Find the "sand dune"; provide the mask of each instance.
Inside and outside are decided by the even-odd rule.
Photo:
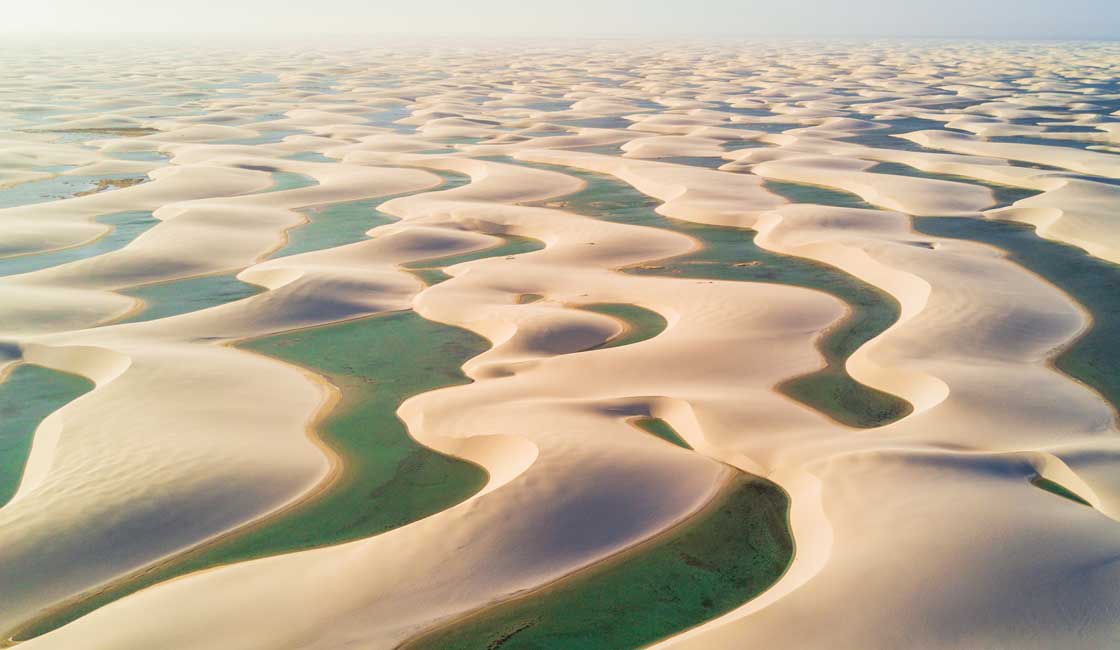
[[[587,48],[490,44],[443,50],[401,46],[274,53],[144,51],[147,68],[118,76],[119,53],[52,51],[46,61],[11,50],[0,78],[0,280],[0,372],[27,363],[88,377],[97,386],[36,424],[17,495],[0,509],[0,629],[27,648],[284,650],[393,647],[519,596],[548,600],[546,585],[636,552],[715,503],[740,471],[767,478],[786,491],[795,553],[786,574],[752,600],[695,620],[649,648],[1102,648],[1117,639],[1120,490],[1115,403],[1090,377],[1112,357],[1089,360],[1082,376],[1056,360],[1093,329],[1114,327],[1107,314],[1067,293],[1027,260],[982,239],[979,227],[1010,226],[1006,236],[1082,247],[1085,257],[1119,264],[1115,152],[1087,148],[1115,144],[1114,45],[960,43],[903,46],[588,44]],[[379,531],[218,566],[130,593],[58,628],[41,614],[213,539],[228,539],[329,493],[355,462],[324,441],[327,421],[347,408],[347,385],[238,343],[313,327],[405,314],[472,333],[483,348],[461,365],[468,382],[404,395],[395,412],[415,442],[486,470],[472,494]],[[886,304],[891,319],[838,360],[849,381],[907,403],[908,411],[871,428],[853,429],[818,405],[788,396],[780,387],[832,364],[827,341],[850,320]],[[669,444],[631,424],[642,417],[663,419],[690,448]],[[602,305],[642,307],[662,324],[655,330],[600,309]],[[872,287],[877,304],[846,304],[837,279]],[[699,257],[708,225],[726,237],[724,258]],[[400,372],[418,355],[375,340]],[[131,236],[110,217],[135,212],[148,221]],[[799,285],[782,272],[797,264],[825,280]],[[490,646],[520,647],[516,629]]]

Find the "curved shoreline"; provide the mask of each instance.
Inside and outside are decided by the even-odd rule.
[[[822,333],[819,348],[826,361],[825,367],[813,373],[788,380],[775,388],[782,393],[845,425],[857,428],[875,428],[899,420],[913,411],[913,406],[902,398],[862,384],[850,376],[844,366],[847,358],[896,322],[900,314],[899,304],[890,294],[835,267],[808,259],[769,251],[755,243],[756,231],[728,226],[713,226],[678,220],[652,213],[652,200],[612,177],[560,167],[564,171],[589,183],[583,192],[563,198],[563,205],[607,220],[668,229],[690,236],[701,245],[698,250],[661,261],[653,261],[621,269],[629,274],[775,283],[820,290],[841,300],[848,306],[849,314]],[[621,209],[603,208],[602,187],[629,196]],[[532,167],[555,169],[555,165],[528,163]]]
[[[0,258],[0,277],[13,276],[47,269],[74,261],[91,258],[103,254],[119,250],[158,223],[150,211],[123,211],[97,217],[95,221],[111,227],[105,233],[88,241],[56,249],[28,253]]]
[[[80,243],[107,231],[92,219],[124,210],[153,210],[161,224],[117,253],[0,281],[0,375],[25,361],[91,377],[98,387],[39,426],[18,494],[0,510],[0,632],[57,604],[222,538],[223,545],[189,560],[273,554],[169,578],[26,643],[27,650],[390,648],[459,623],[468,633],[450,647],[735,650],[743,648],[1018,647],[1108,646],[1120,606],[1120,473],[1117,270],[1094,267],[1092,256],[1118,262],[1120,182],[1120,44],[701,44],[609,43],[566,46],[299,48],[249,52],[192,50],[122,74],[119,52],[41,56],[11,48],[10,137],[0,142],[0,186],[73,166],[77,173],[147,173],[151,184],[1,212],[0,249],[12,253]],[[789,511],[771,513],[774,537],[796,538],[793,562],[755,598],[722,580],[709,607],[701,578],[779,557],[753,552],[737,529],[761,519],[728,504],[729,466],[782,486]],[[120,293],[147,286],[152,318],[200,283],[198,311],[124,327],[101,327],[150,307]],[[660,562],[668,531],[724,534]],[[390,396],[458,372],[474,382],[410,396],[395,408]],[[326,548],[314,542],[404,524],[385,532]],[[76,138],[26,133],[29,127],[92,131]],[[240,281],[265,288],[259,296],[205,308],[239,296]],[[320,187],[276,192],[299,173]],[[446,191],[445,172],[469,176],[471,186]],[[745,512],[719,527],[698,513]],[[1035,237],[1073,243],[1089,252],[1056,250]],[[126,141],[112,136],[157,127],[159,132]],[[481,491],[441,511],[481,479]],[[593,172],[630,189],[614,193]],[[490,348],[462,364],[483,337]],[[1002,220],[1033,224],[1034,235]]]
[[[994,246],[1005,253],[1009,259],[1041,277],[1068,295],[1087,311],[1090,320],[1084,332],[1066,344],[1049,362],[1054,368],[1093,389],[1116,411],[1120,411],[1120,376],[1114,371],[1120,362],[1120,350],[1114,344],[1120,334],[1120,301],[1116,289],[1120,280],[1120,266],[1093,256],[1079,247],[1039,236],[1032,225],[1002,220],[949,217],[926,217],[915,219],[914,227],[916,231],[939,237],[968,240]]]
[[[660,533],[556,580],[441,623],[396,646],[396,650],[450,650],[464,647],[517,648],[564,650],[576,638],[582,650],[634,650],[685,631],[737,608],[775,583],[788,568],[793,555],[793,542],[788,525],[789,501],[786,493],[773,483],[729,467],[728,477],[720,488],[703,507]],[[697,587],[706,580],[721,580],[725,571],[735,574],[724,588]],[[740,549],[720,548],[706,540],[711,536],[744,544]],[[639,576],[660,585],[656,590],[630,583]],[[757,545],[768,543],[752,536],[761,534],[774,547],[760,552]],[[687,610],[684,627],[671,618]],[[752,556],[749,568],[734,564]],[[673,579],[658,581],[659,569]],[[692,612],[698,608],[705,613],[697,621]],[[564,611],[564,616],[549,616],[549,610]],[[626,587],[610,586],[613,580],[621,580]],[[752,514],[740,513],[737,508],[747,508]],[[781,534],[773,527],[779,518]],[[740,529],[752,517],[759,518]],[[755,526],[766,527],[764,534]]]
[[[40,424],[63,407],[93,389],[94,383],[87,378],[27,362],[18,361],[0,370],[0,509],[16,494],[21,483],[36,431]]]
[[[195,573],[251,559],[340,543],[370,536],[365,531],[350,537],[280,550],[260,551],[255,555],[227,559],[205,560],[207,552],[221,553],[223,547],[246,539],[276,525],[291,525],[291,514],[305,508],[315,508],[317,502],[337,496],[333,491],[353,468],[354,459],[347,460],[325,440],[322,434],[309,433],[309,437],[324,453],[330,462],[328,473],[316,486],[284,505],[244,524],[113,580],[109,583],[71,597],[23,623],[8,635],[8,641],[19,642],[42,635],[118,599],[146,588]],[[347,326],[366,320],[381,321],[411,315],[431,328],[467,334],[481,342],[477,347],[479,354],[489,346],[484,339],[465,330],[427,320],[410,310],[403,312],[389,312],[281,332],[231,344],[241,349],[268,340],[290,339],[306,332]],[[297,368],[317,384],[327,387],[330,396],[308,427],[330,426],[332,420],[346,418],[346,395],[306,365],[280,358]],[[521,238],[525,240],[465,254],[463,258],[478,259],[502,253],[515,254],[527,245],[530,251],[540,249],[544,245],[528,238]],[[446,459],[452,463],[471,467],[486,474],[485,470],[472,462],[445,455],[413,441],[413,445],[430,455]],[[230,276],[210,274],[203,276],[158,282],[143,286],[175,285],[184,281]],[[467,498],[486,485],[486,479],[476,481],[462,498]],[[402,429],[405,438],[412,440],[393,408],[387,410]],[[141,304],[127,315],[135,319],[148,313]],[[459,503],[460,499],[452,503],[442,503],[425,514],[431,514]],[[238,282],[255,288],[254,294],[262,292],[265,288]],[[459,363],[455,374],[464,378]],[[393,527],[405,525],[409,521],[399,521]],[[377,534],[389,529],[380,528],[370,534]],[[360,408],[361,400],[350,408]],[[158,574],[162,570],[169,571],[166,575]],[[403,395],[401,403],[411,395]],[[176,563],[187,565],[175,568]]]
[[[364,470],[355,466],[361,457],[353,448],[348,455],[327,441],[334,436],[336,446],[340,444],[338,426],[364,405],[363,401],[354,404],[356,385],[328,372],[332,389],[312,426],[318,433],[312,437],[322,449],[329,450],[328,458],[335,459],[327,476],[312,490],[295,501],[245,525],[187,549],[89,592],[73,597],[20,626],[7,636],[20,642],[44,634],[114,601],[141,590],[186,575],[252,559],[342,543],[384,532],[424,516],[413,513],[404,521],[391,514],[384,524],[374,522],[371,529],[348,531],[344,528],[331,535],[326,533],[323,525],[301,524],[296,519],[322,517],[338,526],[328,513],[316,516],[316,509],[333,508],[326,500],[346,499],[337,492],[346,479],[357,480]],[[259,353],[281,350],[291,353],[291,341],[302,335],[330,330],[337,344],[337,328],[350,328],[372,322],[377,325],[415,313],[411,312],[394,312],[296,330],[238,343],[237,347]],[[428,515],[451,506],[481,489],[487,481],[473,480],[462,496],[423,511]],[[315,541],[291,541],[284,537],[283,528],[311,534]],[[323,371],[280,357],[313,376],[320,376]],[[409,438],[393,407],[388,416],[398,422],[399,432]],[[424,320],[433,329],[465,331]],[[464,464],[486,472],[472,463],[454,458],[452,464]],[[377,412],[383,411],[380,396],[372,403]],[[360,513],[344,507],[342,511],[358,518]],[[451,459],[433,450],[427,450],[426,454]],[[426,449],[414,441],[410,444],[418,449]],[[355,486],[359,493],[365,494],[367,489]],[[414,499],[416,490],[405,490]],[[488,344],[479,342],[479,352]],[[394,503],[392,498],[384,497],[386,503]],[[403,394],[397,404],[409,397]],[[385,449],[384,443],[372,449]],[[442,384],[430,390],[452,384]]]
[[[636,344],[653,338],[664,332],[669,322],[660,314],[655,311],[627,303],[593,303],[575,306],[575,308],[607,316],[615,320],[623,325],[623,330],[609,340],[588,349],[599,350]]]
[[[412,522],[401,519],[388,528],[381,527],[312,543],[267,550],[248,551],[241,557],[227,546],[242,544],[255,535],[268,537],[270,527],[293,526],[292,515],[304,509],[314,509],[324,500],[339,498],[337,490],[360,456],[352,453],[349,459],[332,447],[321,434],[309,436],[331,461],[329,472],[314,488],[287,504],[245,524],[84,593],[72,597],[22,624],[9,634],[9,640],[19,642],[40,636],[132,593],[192,574],[243,561],[363,539]],[[478,341],[477,353],[485,351],[490,343],[467,330],[425,319],[412,310],[376,314],[281,332],[232,344],[241,349],[263,353],[256,346],[271,341],[286,341],[306,333],[346,327],[365,321],[379,323],[410,316],[426,327],[470,337]],[[309,426],[330,428],[331,423],[348,417],[346,388],[336,387],[347,382],[334,375],[330,381],[320,379],[310,359],[298,364],[282,355],[291,353],[290,345],[282,342],[272,350],[274,356],[298,368],[318,384],[328,386],[331,397]],[[531,238],[508,236],[502,244],[472,252],[417,261],[401,266],[406,270],[415,264],[439,270],[449,263],[459,263],[501,255],[512,255],[541,249],[545,244]],[[475,480],[461,497],[427,510],[415,520],[453,506],[481,490],[487,480]],[[450,456],[412,441],[414,446],[428,455],[473,468],[486,475],[485,469],[469,461]],[[397,407],[412,394],[402,396],[396,405],[385,410],[401,429],[405,439],[413,440],[396,414]],[[235,276],[209,275],[153,283],[144,286],[173,286],[186,281]],[[431,345],[410,345],[407,350],[432,350]],[[133,319],[145,316],[147,309],[133,309]],[[413,500],[418,490],[405,490],[404,494]],[[459,363],[454,374],[466,380]],[[376,403],[383,391],[374,391],[372,403]],[[453,383],[430,387],[420,392],[446,387]],[[360,410],[364,402],[360,400],[350,408]],[[218,559],[206,559],[208,553],[218,553]],[[221,558],[222,553],[233,554],[231,558]],[[392,369],[399,371],[402,366],[394,363]],[[476,354],[459,360],[464,363]],[[262,286],[254,294],[266,291]],[[318,361],[322,355],[312,355]]]

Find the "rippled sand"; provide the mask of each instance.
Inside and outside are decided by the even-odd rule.
[[[1116,427],[1120,356],[1108,342],[1120,322],[1115,293],[1120,284],[1120,47],[1110,44],[682,44],[616,43],[233,50],[70,48],[0,52],[0,405],[16,414],[0,432],[0,484],[19,485],[0,509],[0,632],[27,649],[290,649],[438,647],[434,638],[493,618],[499,632],[462,642],[507,650],[530,646],[528,631],[545,619],[579,627],[561,589],[597,576],[704,526],[744,480],[768,497],[774,547],[743,546],[772,564],[758,585],[681,617],[638,648],[1101,648],[1120,640],[1120,439]],[[665,576],[640,571],[610,587],[656,594]],[[586,629],[578,647],[610,647],[604,630]],[[682,571],[714,571],[689,555]]]

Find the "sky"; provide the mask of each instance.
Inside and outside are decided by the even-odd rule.
[[[29,35],[45,33],[68,34],[170,33],[437,35],[495,35],[503,37],[567,36],[752,36],[917,37],[1120,40],[1120,0],[543,0],[115,0],[0,0],[0,33]]]

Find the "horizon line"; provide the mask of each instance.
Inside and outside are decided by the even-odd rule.
[[[658,38],[670,41],[687,41],[704,39],[813,40],[949,41],[1042,42],[1120,42],[1120,35],[1057,36],[1031,35],[952,35],[938,34],[810,33],[786,32],[782,33],[738,32],[703,33],[635,32],[577,34],[565,32],[546,33],[424,32],[313,32],[273,31],[149,31],[134,30],[93,32],[89,31],[9,31],[0,28],[0,36],[33,38],[46,37],[110,38],[122,36],[181,37],[190,38],[218,37],[281,38],[403,38],[474,39],[520,41],[544,38],[563,40],[637,40]]]

